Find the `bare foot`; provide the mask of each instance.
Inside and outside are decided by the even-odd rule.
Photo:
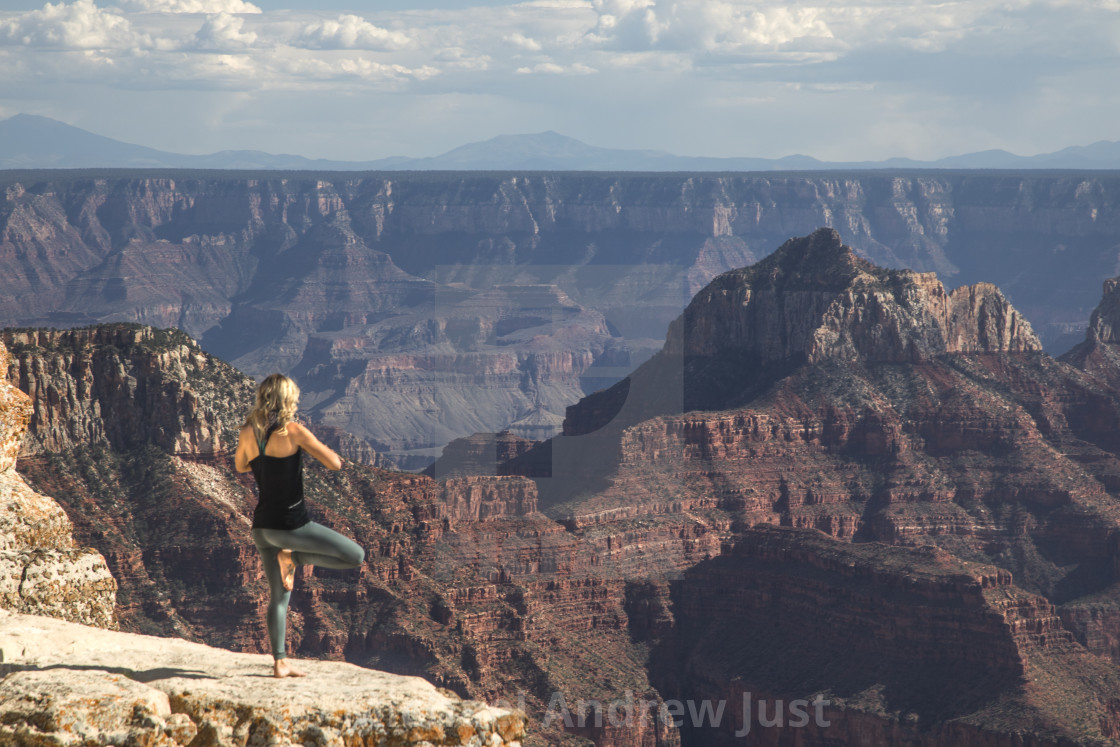
[[[294,586],[294,581],[296,566],[292,558],[292,550],[284,549],[277,554],[277,560],[280,568],[282,583],[285,590],[292,590]]]
[[[286,658],[274,660],[274,675],[277,678],[292,677],[305,677],[306,673],[291,665]]]

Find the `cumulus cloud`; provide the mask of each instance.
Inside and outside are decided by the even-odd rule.
[[[323,20],[306,25],[294,41],[294,45],[314,49],[348,49],[395,50],[407,46],[411,40],[406,34],[377,26],[356,15],[342,15],[336,20]]]
[[[594,41],[612,43],[617,46],[633,49],[647,48],[655,45],[660,35],[661,27],[657,17],[655,0],[594,0],[594,8],[599,15],[598,21],[589,38]]]
[[[118,0],[118,5],[127,10],[141,12],[186,13],[210,14],[225,13],[243,14],[248,13],[258,14],[262,12],[261,8],[244,0]]]
[[[20,14],[0,22],[0,44],[13,44],[37,47],[76,49],[107,49],[143,47],[151,45],[151,39],[147,35],[136,33],[127,18],[113,10],[98,8],[92,0],[77,0],[69,5],[61,2],[56,5],[48,3],[41,9]]]
[[[220,50],[227,51],[252,46],[257,40],[257,34],[253,32],[242,32],[244,19],[227,13],[219,13],[207,16],[202,26],[196,33],[194,39],[196,48],[207,50]]]
[[[785,7],[773,8],[760,11],[743,12],[725,3],[714,3],[703,7],[701,15],[688,14],[701,20],[694,29],[697,38],[705,48],[714,48],[724,45],[738,46],[743,45],[775,46],[787,44],[806,37],[832,38],[833,34],[817,9],[807,8],[792,10]]]
[[[377,79],[409,77],[417,79],[426,79],[438,74],[438,69],[426,66],[414,69],[405,66],[393,64],[384,64],[359,57],[355,59],[344,59],[337,63],[336,70],[344,74],[367,79]]]
[[[740,51],[744,48],[775,48],[809,37],[831,39],[833,35],[820,8],[792,9],[786,6],[764,7],[733,2],[706,0],[595,0],[594,7],[599,16],[596,26],[587,36],[591,41],[610,47],[629,49],[655,48],[717,52]]]
[[[669,121],[690,109],[685,125],[665,126],[663,132],[708,132],[694,142],[714,143],[721,124],[747,120],[771,127],[772,148],[807,151],[792,128],[817,121],[813,114],[823,101],[851,113],[852,144],[865,137],[876,148],[903,152],[905,144],[871,134],[865,123],[886,108],[898,114],[890,126],[914,128],[949,111],[936,133],[960,133],[965,111],[978,120],[990,110],[993,136],[975,148],[994,146],[1013,108],[1022,123],[1044,117],[1033,97],[1046,86],[1063,90],[1087,112],[1067,123],[1080,140],[1101,139],[1112,116],[1110,77],[1120,34],[1120,0],[860,0],[536,0],[450,8],[451,2],[390,3],[395,7],[342,16],[342,3],[273,11],[275,0],[263,12],[248,0],[52,0],[38,11],[0,11],[0,76],[7,92],[0,104],[19,111],[18,101],[54,95],[67,102],[77,89],[97,107],[114,96],[133,96],[146,107],[162,95],[172,102],[184,100],[182,90],[201,101],[236,95],[254,103],[269,97],[306,108],[311,96],[327,103],[333,91],[392,92],[394,105],[479,107],[472,131],[492,134],[493,106],[541,130],[598,117],[644,123]],[[689,147],[650,134],[645,145],[688,151]]]

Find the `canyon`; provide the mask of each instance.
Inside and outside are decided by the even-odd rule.
[[[568,406],[558,434],[544,440],[505,432],[456,440],[427,476],[348,461],[342,471],[306,470],[314,517],[367,547],[367,564],[350,572],[301,568],[291,602],[289,648],[296,656],[339,660],[425,679],[465,697],[520,705],[531,717],[526,744],[667,745],[754,744],[1103,745],[1120,743],[1120,420],[1119,283],[1108,281],[1081,343],[1057,360],[1046,353],[1027,316],[990,283],[946,289],[934,274],[882,268],[862,257],[834,230],[823,229],[781,244],[757,263],[717,274],[669,324],[664,345],[624,379]],[[243,652],[265,652],[263,606],[267,591],[248,531],[252,486],[233,471],[229,449],[254,382],[180,332],[130,323],[70,330],[8,329],[1,335],[11,354],[6,378],[30,396],[28,433],[17,469],[30,486],[63,505],[79,543],[98,549],[118,582],[116,616],[123,631],[184,638]],[[764,727],[765,711],[743,709],[748,695],[754,704],[820,703],[819,720]],[[721,723],[659,716],[686,702],[725,704]],[[633,702],[652,704],[648,719],[626,709]]]
[[[119,320],[184,330],[210,352],[257,378],[278,369],[295,375],[303,387],[307,417],[345,433],[347,456],[415,470],[431,464],[448,442],[480,432],[502,432],[540,441],[560,432],[566,406],[618,381],[660,349],[665,328],[699,290],[718,274],[760,260],[790,237],[830,225],[863,256],[882,266],[936,273],[950,287],[984,281],[996,284],[1032,324],[1049,353],[1060,354],[1081,341],[1102,280],[1120,273],[1120,181],[1108,172],[845,172],[781,174],[367,173],[152,171],[4,172],[0,177],[0,259],[7,273],[0,294],[0,327],[72,327]]]

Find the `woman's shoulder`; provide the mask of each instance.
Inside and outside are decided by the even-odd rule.
[[[310,432],[304,425],[293,420],[285,425],[286,435],[295,443],[302,446],[307,442]]]

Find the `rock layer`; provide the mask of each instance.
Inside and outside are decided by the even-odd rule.
[[[943,550],[928,546],[913,549],[837,542],[818,532],[761,526],[743,533],[721,557],[693,566],[673,588],[676,629],[659,647],[666,680],[657,682],[666,696],[727,703],[721,725],[684,723],[685,744],[771,744],[776,739],[794,739],[805,745],[829,745],[863,731],[854,724],[870,725],[868,716],[899,720],[889,737],[880,727],[867,729],[863,738],[874,744],[1022,744],[1025,723],[1035,744],[1059,744],[1118,739],[1120,671],[1077,645],[1047,600],[1015,587],[1007,570],[962,561]],[[796,701],[822,701],[818,712],[803,720],[786,710],[779,729],[762,725]],[[1100,713],[1100,725],[1079,723],[1076,714]]]

